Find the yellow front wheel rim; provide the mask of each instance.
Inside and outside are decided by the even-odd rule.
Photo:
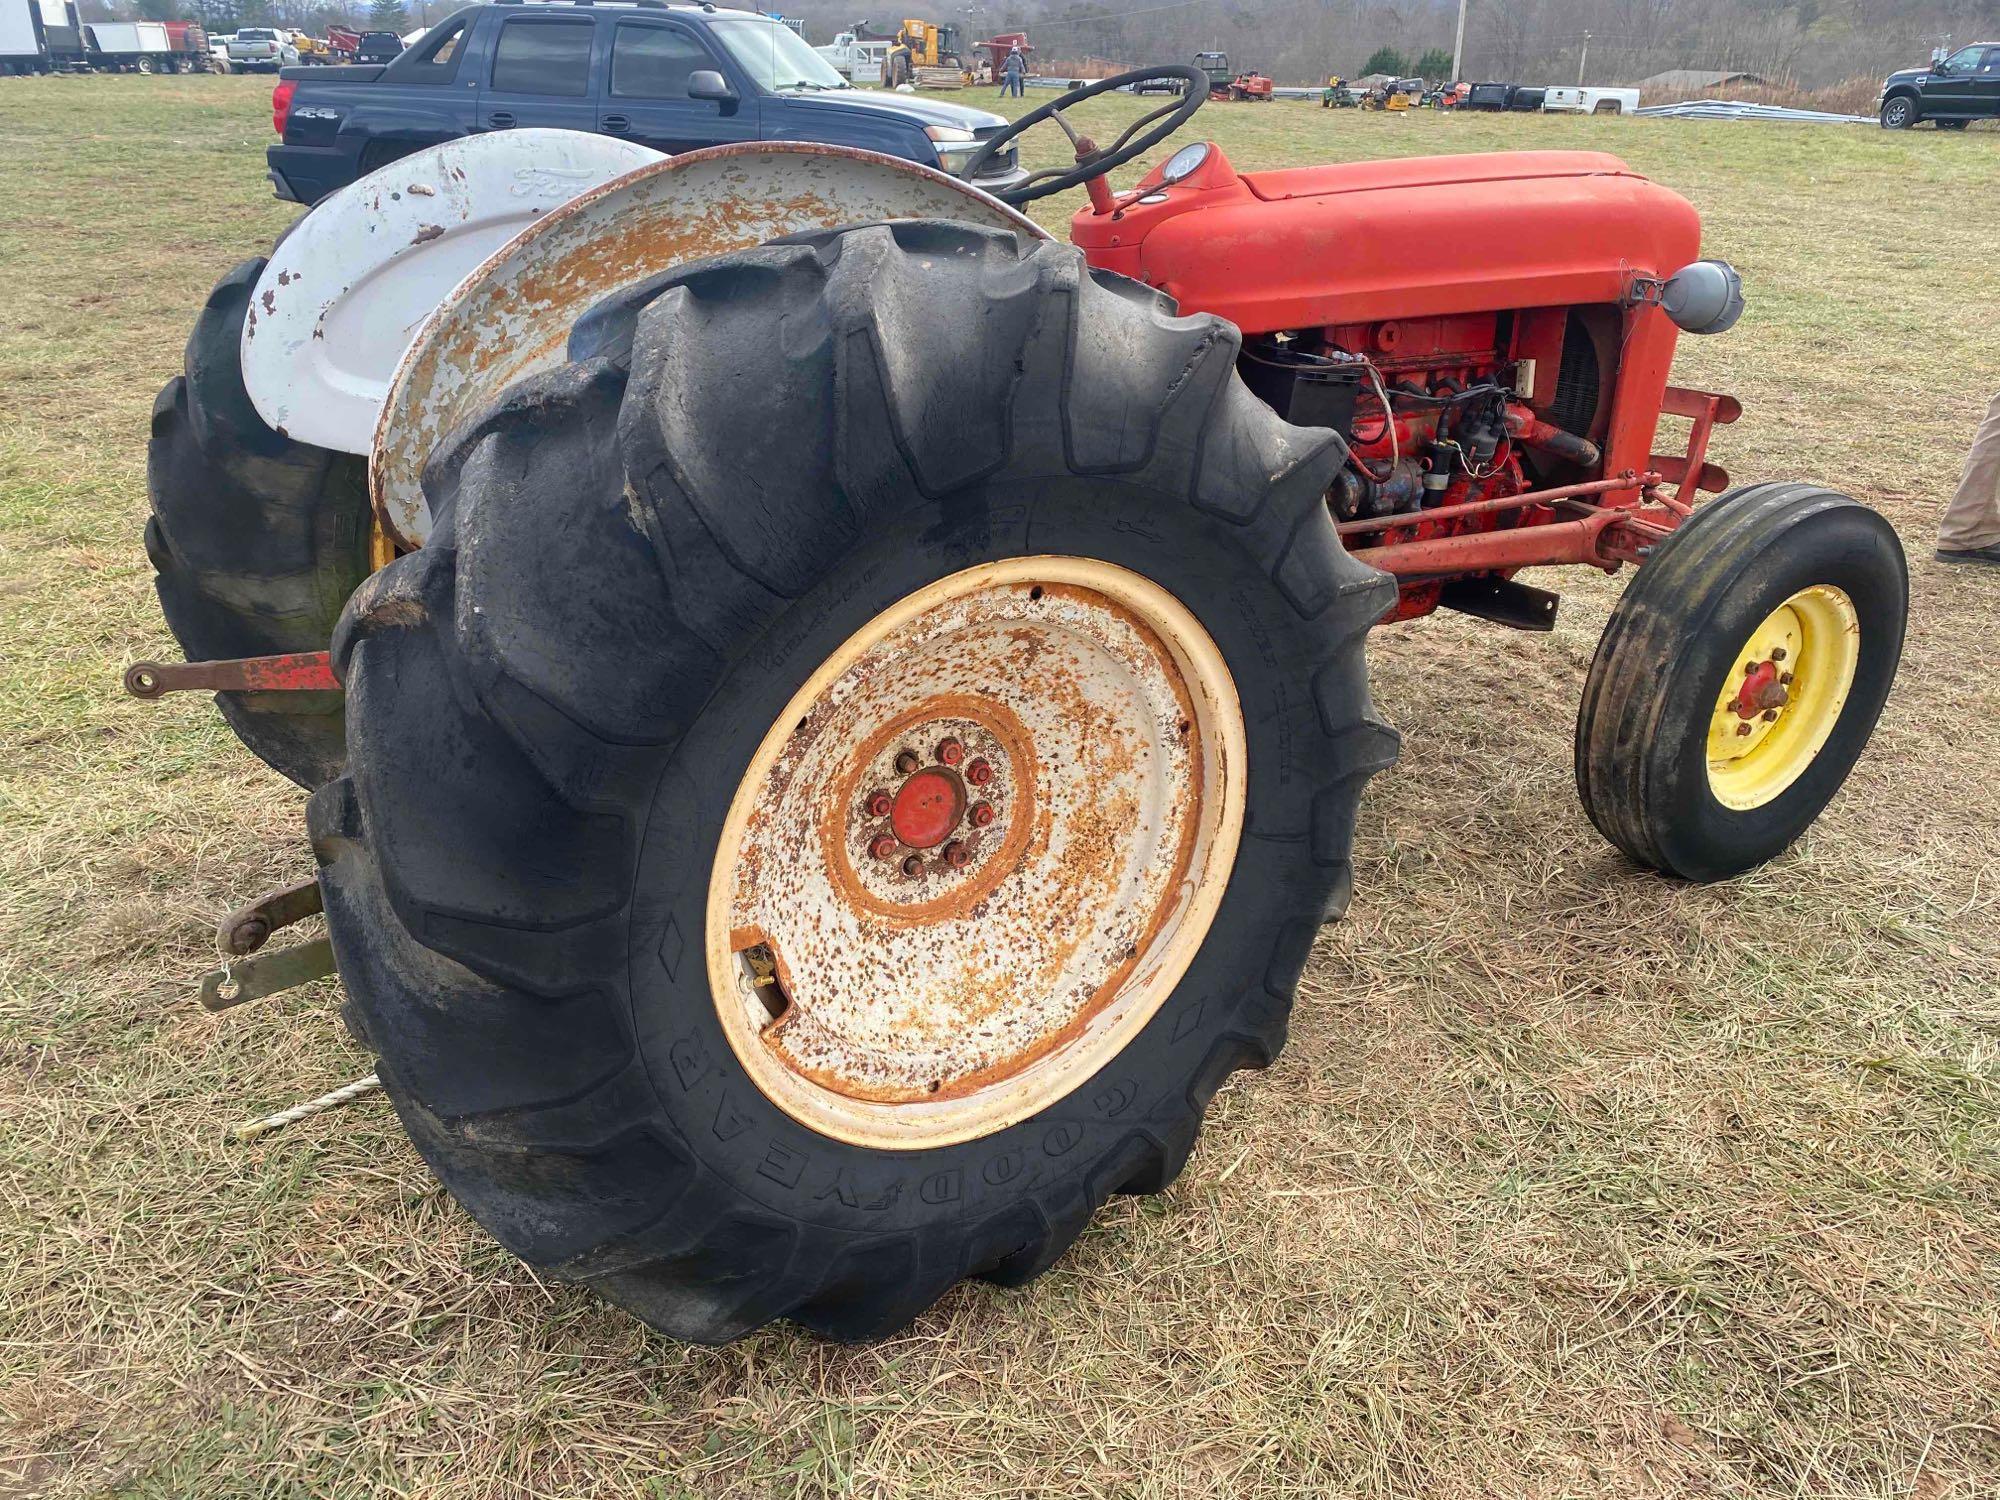
[[[1725,806],[1740,812],[1762,806],[1779,797],[1802,776],[1826,743],[1840,717],[1853,684],[1860,656],[1860,625],[1854,604],[1846,593],[1832,585],[1813,585],[1792,595],[1765,617],[1743,644],[1717,696],[1707,737],[1708,778],[1712,794]]]

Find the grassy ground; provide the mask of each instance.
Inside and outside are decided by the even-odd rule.
[[[262,184],[267,81],[120,77],[0,83],[0,1153],[0,1495],[1099,1495],[1992,1495],[2000,1489],[2000,780],[1994,769],[2000,580],[1932,564],[1928,536],[1978,412],[2000,380],[1994,137],[1603,119],[1368,117],[1298,105],[1211,107],[1199,122],[1244,166],[1519,145],[1606,147],[1691,196],[1752,290],[1739,330],[1686,348],[1680,378],[1739,393],[1748,414],[1717,455],[1738,476],[1831,479],[1887,513],[1913,555],[1914,618],[1902,684],[1852,785],[1795,852],[1727,886],[1680,888],[1626,869],[1579,813],[1567,769],[1574,698],[1617,585],[1575,578],[1553,637],[1519,637],[1447,617],[1376,637],[1378,698],[1406,735],[1403,763],[1365,802],[1353,913],[1319,944],[1280,1065],[1224,1091],[1187,1175],[1162,1199],[1117,1201],[1060,1267],[1026,1293],[966,1286],[893,1343],[844,1350],[780,1328],[720,1352],[674,1345],[570,1289],[539,1285],[441,1195],[378,1102],[314,1120],[250,1149],[223,1146],[221,1127],[367,1071],[335,1021],[332,983],[216,1023],[190,1003],[219,911],[309,868],[297,792],[254,766],[195,695],[144,708],[116,689],[124,662],[169,651],[140,545],[145,417],[210,280],[287,223]]]

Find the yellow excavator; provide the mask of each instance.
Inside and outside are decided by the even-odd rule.
[[[957,27],[908,18],[899,24],[894,43],[883,59],[882,84],[890,89],[906,83],[925,88],[964,87],[972,81],[959,49]]]

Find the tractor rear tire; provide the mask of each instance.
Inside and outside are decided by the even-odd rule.
[[[264,424],[243,386],[239,343],[251,295],[265,262],[261,257],[240,263],[214,287],[186,345],[184,374],[169,381],[155,402],[148,453],[148,484],[152,513],[144,534],[162,610],[189,662],[326,649],[344,603],[368,571],[369,510],[365,459],[294,441]],[[337,776],[345,761],[342,694],[335,692],[217,693],[215,703],[243,743],[272,768],[310,790]]]
[[[683,1339],[723,1343],[781,1317],[842,1340],[892,1333],[969,1275],[1017,1286],[1048,1269],[1112,1192],[1161,1192],[1186,1162],[1210,1096],[1230,1073],[1274,1057],[1315,931],[1347,904],[1356,800],[1396,745],[1370,709],[1362,644],[1395,590],[1340,549],[1322,498],[1345,453],[1335,434],[1287,426],[1236,379],[1239,333],[1214,317],[1180,318],[1150,289],[1089,271],[1070,247],[952,224],[899,221],[766,246],[685,268],[638,315],[630,348],[519,383],[432,460],[425,484],[438,524],[427,545],[368,579],[347,608],[333,650],[348,691],[350,770],[311,799],[308,818],[349,1012],[413,1143],[454,1196],[513,1253]],[[1028,616],[1086,607],[1070,582],[1027,583],[1058,567],[1161,591],[1211,639],[1241,708],[1240,794],[1240,852],[1166,909],[1211,911],[1181,970],[1152,970],[1150,927],[1097,994],[1157,983],[1157,1001],[1108,1054],[1091,1031],[1049,1031],[1032,1067],[1081,1055],[1092,1067],[1040,1103],[978,1080],[898,1097],[770,1082],[768,1035],[744,1036],[746,1001],[848,983],[891,1039],[873,1059],[899,1064],[919,978],[870,952],[919,922],[954,962],[997,963],[1007,934],[1086,947],[1102,930],[1061,914],[1003,931],[997,909],[1032,884],[1008,876],[1006,849],[1051,850],[1073,824],[1041,793],[1074,764],[1062,754],[962,766],[977,795],[1002,804],[993,886],[950,886],[862,940],[854,969],[830,967],[810,941],[751,981],[735,968],[738,881],[767,878],[780,904],[828,914],[827,938],[857,910],[815,872],[841,820],[883,814],[866,754],[954,756],[902,700],[1043,712],[1053,671]],[[911,668],[870,679],[900,716],[829,730],[850,699],[814,698],[845,651],[885,619],[988,577],[1012,579],[1001,671],[970,667],[971,626],[910,654]],[[856,790],[825,798],[760,878],[731,861],[745,793],[822,774],[795,745],[825,733],[817,765],[857,767]],[[1155,784],[1129,761],[1079,798],[1083,817]],[[1107,838],[1070,845],[1076,900],[1125,847]],[[978,1026],[1008,1024],[967,970]],[[976,1123],[957,1134],[923,1134],[961,1106]],[[944,698],[924,672],[973,674]],[[1172,744],[1174,715],[1136,720]]]
[[[1837,793],[1869,739],[1897,670],[1907,619],[1908,571],[1899,540],[1881,515],[1836,492],[1799,483],[1769,483],[1733,489],[1700,507],[1656,549],[1614,607],[1587,678],[1577,723],[1574,769],[1583,806],[1602,835],[1641,865],[1697,882],[1740,874],[1779,854],[1803,832]],[[1766,676],[1785,701],[1739,707],[1755,674]],[[1786,642],[1762,661],[1761,639]]]

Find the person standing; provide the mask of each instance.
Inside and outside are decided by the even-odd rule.
[[[1011,47],[1003,63],[1001,96],[1024,97],[1024,82],[1026,71],[1025,59],[1018,45]]]
[[[1939,561],[2000,566],[2000,394],[1996,394],[1975,436],[1959,484],[1939,523],[1936,556]]]

